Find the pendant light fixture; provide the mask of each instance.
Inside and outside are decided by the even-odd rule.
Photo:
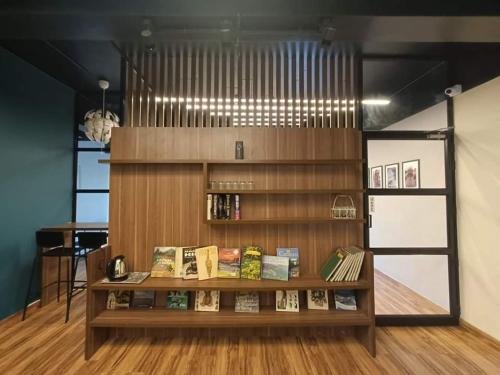
[[[109,144],[111,137],[111,131],[113,127],[119,127],[119,117],[114,113],[105,109],[105,93],[109,86],[109,82],[105,80],[98,80],[99,87],[102,89],[102,109],[92,110],[86,113],[84,117],[85,133],[89,140],[99,142],[103,144]]]

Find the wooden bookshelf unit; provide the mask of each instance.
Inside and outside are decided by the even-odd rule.
[[[349,327],[371,354],[375,356],[375,342],[373,280],[373,255],[369,252],[365,258],[359,282],[328,283],[319,278],[319,270],[331,252],[339,246],[363,245],[363,195],[365,191],[362,182],[361,133],[355,129],[209,128],[119,128],[113,130],[111,160],[101,162],[110,164],[110,200],[109,245],[89,256],[88,275],[86,358],[90,358],[109,336],[233,335],[268,336],[291,335],[330,335],[338,327]],[[277,247],[298,247],[300,251],[300,277],[289,281],[225,279],[193,280],[149,278],[139,285],[114,285],[101,283],[107,258],[124,254],[130,271],[150,271],[154,246],[185,246],[211,244],[223,247],[261,246],[267,254],[274,255]],[[192,294],[198,290],[221,290],[220,312],[196,312],[191,308],[186,311],[172,311],[165,308],[166,292],[176,290],[188,291]],[[155,308],[149,309],[106,310],[106,301],[108,290],[155,290]],[[241,220],[214,220],[207,218],[207,194],[240,194]],[[332,199],[337,194],[348,194],[353,198],[357,211],[356,219],[331,219],[330,214]],[[234,312],[234,293],[239,291],[254,291],[260,294],[260,310],[258,314]],[[275,290],[299,290],[300,312],[275,312]],[[305,295],[307,289],[329,289],[330,311],[308,310]],[[349,288],[355,291],[358,309],[354,311],[335,311],[332,291]],[[208,183],[212,181],[252,181],[255,189],[212,189]],[[244,141],[245,160],[234,160],[234,141]]]

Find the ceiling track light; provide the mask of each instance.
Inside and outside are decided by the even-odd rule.
[[[219,31],[222,33],[228,33],[232,31],[233,29],[233,23],[231,20],[227,19],[223,19],[220,23],[220,26]]]
[[[145,38],[148,38],[152,36],[152,23],[150,19],[144,19],[143,22],[142,28],[140,32],[140,35]]]
[[[330,46],[332,42],[335,39],[336,29],[331,18],[325,18],[321,20],[320,27],[321,40],[320,42],[321,46],[326,47]]]

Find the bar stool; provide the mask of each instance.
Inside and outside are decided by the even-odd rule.
[[[82,257],[85,262],[85,268],[87,271],[87,256],[89,253],[98,249],[103,245],[107,243],[107,232],[80,232],[76,234],[76,245],[74,250],[71,255],[71,283],[68,289],[67,298],[66,323],[69,319],[70,309],[72,298],[87,288],[86,280],[76,280],[76,273],[79,261]],[[75,287],[75,282],[84,284]]]
[[[63,232],[37,231],[36,234],[37,252],[34,259],[30,276],[23,313],[22,320],[25,320],[33,279],[37,268],[41,271],[42,261],[43,257],[58,257],[57,301],[59,302],[60,295],[61,273],[61,257],[65,257],[72,256],[73,252],[72,248],[65,247],[64,235]],[[69,288],[70,275],[68,267],[67,279],[62,281],[67,283],[67,291]],[[56,282],[52,282],[46,286],[52,285]],[[40,288],[41,290],[45,287],[41,285]]]

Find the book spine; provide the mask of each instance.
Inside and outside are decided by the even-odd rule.
[[[229,220],[231,217],[231,198],[230,194],[226,194],[225,207],[225,219]]]
[[[208,194],[207,197],[207,220],[211,220],[212,212],[212,194]]]
[[[239,194],[236,194],[235,197],[235,215],[234,219],[236,220],[240,220],[241,216],[240,211],[240,205]]]
[[[218,200],[217,215],[217,219],[223,219],[225,215],[224,214],[224,195],[222,194],[218,196]]]
[[[212,213],[212,219],[217,219],[218,201],[218,194],[214,194],[213,197],[212,208],[213,206]]]

